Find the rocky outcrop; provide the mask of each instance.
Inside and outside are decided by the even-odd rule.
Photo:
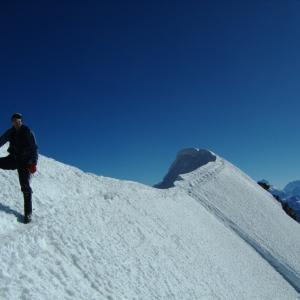
[[[286,213],[287,214],[296,221],[298,222],[298,218],[296,213],[289,205],[289,204],[283,201],[282,200],[278,195],[272,194],[275,199],[279,202],[280,202],[283,209]],[[269,191],[270,185],[269,185],[264,182],[258,182],[259,185],[266,190]]]
[[[258,182],[258,184],[266,190],[268,191],[270,187],[271,186],[264,182]]]

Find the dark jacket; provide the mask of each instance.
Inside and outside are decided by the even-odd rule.
[[[33,132],[26,126],[22,125],[18,131],[14,128],[8,129],[0,138],[0,147],[2,147],[5,143],[9,142],[11,144],[7,150],[10,154],[10,155],[16,159],[28,159],[31,164],[37,164],[38,158],[38,149],[35,137]]]

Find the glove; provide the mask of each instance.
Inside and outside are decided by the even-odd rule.
[[[36,164],[31,164],[29,167],[29,172],[32,174],[34,174],[37,170]]]

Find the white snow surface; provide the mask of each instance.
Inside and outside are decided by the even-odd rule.
[[[211,162],[192,172],[181,176],[182,180],[176,182],[176,187],[165,190],[157,189],[134,182],[123,181],[91,174],[40,155],[38,169],[32,181],[34,214],[32,224],[22,224],[23,201],[17,177],[17,172],[0,170],[0,299],[108,299],[113,300],[122,299],[213,299],[252,299],[300,299],[300,268],[299,253],[300,245],[299,224],[286,215],[276,200],[266,191],[240,170],[219,156],[215,162]],[[0,156],[6,156],[6,147],[1,147]]]

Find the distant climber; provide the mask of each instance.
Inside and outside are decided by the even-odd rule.
[[[37,171],[38,149],[34,133],[26,126],[22,125],[22,116],[20,113],[16,113],[11,116],[12,127],[5,132],[0,138],[0,147],[9,142],[10,144],[7,150],[9,154],[8,156],[0,158],[0,169],[9,170],[18,170],[19,181],[24,198],[24,223],[29,223],[32,218],[32,190],[30,186],[30,182],[32,175]]]

